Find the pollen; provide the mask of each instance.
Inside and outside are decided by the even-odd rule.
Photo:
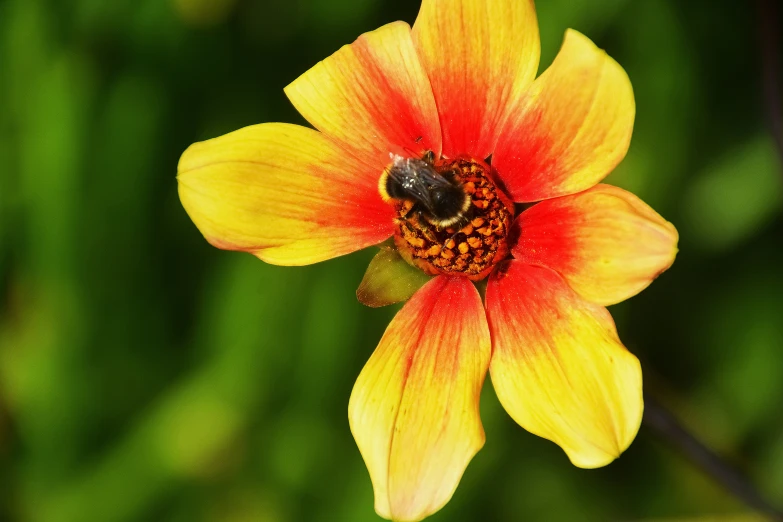
[[[395,243],[401,255],[411,264],[432,275],[443,274],[465,276],[472,280],[483,280],[491,271],[495,264],[507,258],[509,254],[507,237],[513,217],[513,203],[494,180],[491,169],[485,162],[467,157],[462,156],[452,159],[439,159],[433,165],[435,170],[461,186],[465,194],[470,195],[470,205],[462,218],[451,226],[437,227],[424,218],[414,202],[408,201],[395,201]]]

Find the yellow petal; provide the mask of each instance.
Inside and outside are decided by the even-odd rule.
[[[523,94],[535,77],[540,56],[540,41],[533,0],[424,0],[413,28],[414,38],[432,86],[438,108],[443,136],[443,154],[449,157],[467,154],[483,160],[493,152],[510,103]]]
[[[622,301],[640,292],[673,263],[677,250],[678,235],[675,228],[636,196],[622,189],[607,185],[599,185],[591,189],[572,195],[543,201],[525,210],[518,218],[520,237],[512,251],[515,258],[526,263],[546,266],[560,273],[583,298],[599,304],[608,305]]]
[[[493,274],[488,284],[486,300],[493,345],[490,375],[500,402],[515,421],[528,431],[557,443],[566,453],[574,465],[585,468],[603,467],[619,456],[630,444],[638,431],[643,411],[641,369],[638,361],[619,341],[612,318],[604,307],[581,300],[558,274],[549,269],[512,261]]]
[[[439,510],[451,497],[468,463],[483,445],[485,438],[479,415],[479,394],[490,358],[490,338],[481,300],[475,287],[466,278],[438,276],[421,288],[396,315],[355,384],[349,404],[349,417],[351,429],[369,471],[375,492],[376,512],[383,517],[399,521],[418,521]]]
[[[409,26],[403,22],[395,22],[363,35],[313,67],[285,88],[286,94],[296,108],[312,125],[340,143],[344,148],[376,168],[378,177],[389,162],[389,152],[410,156],[430,149],[439,154],[441,147],[440,130],[435,103],[429,83],[412,42]]]
[[[573,30],[568,30],[562,47],[553,64],[533,83],[527,96],[520,99],[518,106],[512,109],[493,156],[493,164],[515,202],[531,202],[574,193],[590,188],[601,180],[624,158],[630,142],[635,114],[635,105],[631,83],[623,69],[603,51],[599,49],[585,36]]]
[[[244,128],[220,137],[191,145],[182,155],[178,168],[179,196],[188,214],[208,241],[216,247],[250,252],[269,263],[284,265],[308,264],[346,254],[383,241],[393,233],[392,208],[382,201],[377,191],[377,176],[361,163],[347,156],[332,142],[316,131],[293,125],[269,123]]]

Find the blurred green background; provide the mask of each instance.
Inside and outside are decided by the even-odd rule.
[[[283,87],[313,64],[366,31],[398,19],[414,22],[418,0],[0,0],[0,520],[28,522],[218,521],[222,522],[375,521],[370,481],[347,424],[347,401],[354,381],[396,309],[364,309],[353,295],[373,252],[367,251],[306,268],[274,268],[246,254],[217,251],[204,241],[178,202],[175,178],[178,157],[190,143],[263,121],[303,122],[284,97]],[[682,236],[676,265],[639,296],[612,308],[623,341],[643,362],[647,390],[661,397],[687,427],[751,477],[771,500],[783,503],[783,181],[774,143],[766,129],[757,16],[752,2],[696,0],[538,0],[544,68],[550,63],[568,26],[584,32],[627,68],[635,89],[638,111],[631,151],[609,181],[632,190],[677,226]],[[501,409],[490,386],[485,386],[481,409],[488,442],[469,467],[453,499],[432,521],[603,520],[744,520],[748,510],[644,427],[629,451],[607,468],[589,471],[573,468],[559,448],[520,429]]]

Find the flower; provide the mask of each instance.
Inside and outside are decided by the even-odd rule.
[[[592,468],[609,464],[629,446],[638,430],[643,410],[640,362],[621,344],[606,307],[637,294],[673,263],[678,236],[674,227],[631,193],[599,182],[626,156],[636,110],[630,81],[621,67],[583,35],[570,29],[553,64],[538,79],[539,39],[534,4],[526,0],[424,0],[414,27],[397,21],[365,34],[304,73],[284,90],[295,107],[318,130],[278,123],[259,124],[189,147],[178,166],[179,194],[186,211],[209,242],[220,248],[250,252],[266,262],[283,265],[310,264],[383,243],[356,293],[364,303],[376,306],[410,299],[395,316],[356,382],[349,403],[349,423],[372,479],[377,514],[395,520],[420,520],[440,509],[451,497],[465,468],[485,440],[478,409],[479,393],[488,370],[501,404],[522,428],[557,443],[577,467]],[[381,178],[426,154],[433,157],[421,168],[458,186],[471,200],[457,224],[438,226],[408,197],[390,198]],[[484,300],[475,285],[487,276]],[[519,214],[515,203],[534,203]]]

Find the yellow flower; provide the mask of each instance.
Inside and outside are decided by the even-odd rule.
[[[488,369],[502,405],[522,427],[559,444],[577,467],[601,467],[619,456],[634,439],[642,417],[642,385],[639,361],[622,346],[606,306],[636,295],[675,260],[677,237],[676,229],[636,197],[620,188],[597,184],[624,158],[631,138],[635,109],[631,84],[622,68],[581,34],[569,29],[556,61],[538,79],[539,37],[533,2],[525,0],[424,0],[414,28],[397,21],[360,37],[302,75],[284,90],[296,108],[318,131],[280,123],[259,124],[189,147],[179,163],[179,189],[183,206],[209,242],[220,248],[250,252],[267,262],[284,265],[310,264],[395,239],[373,262],[358,293],[363,302],[378,306],[413,296],[393,320],[356,383],[348,406],[351,429],[371,475],[378,515],[396,520],[417,521],[437,511],[450,499],[467,464],[485,442],[477,402]],[[438,187],[449,189],[454,205],[444,207]],[[484,303],[474,283],[489,276]],[[536,203],[517,216],[514,203]]]

